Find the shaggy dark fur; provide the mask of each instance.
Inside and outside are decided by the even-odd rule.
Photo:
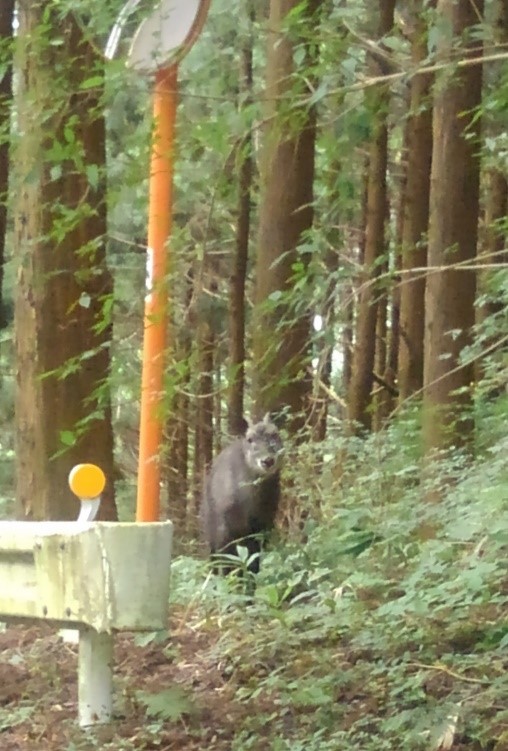
[[[283,450],[280,434],[267,414],[262,422],[249,426],[244,436],[236,440],[217,456],[206,479],[201,508],[202,529],[212,557],[216,554],[236,554],[237,544],[247,547],[250,556],[257,554],[254,560],[250,561],[249,569],[256,574],[259,569],[259,554],[261,550],[263,534],[272,529],[280,498],[280,468]]]

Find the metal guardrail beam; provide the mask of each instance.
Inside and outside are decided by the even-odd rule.
[[[168,521],[151,523],[75,522],[0,522],[0,621],[35,620],[49,621],[58,626],[73,627],[79,630],[79,721],[82,726],[108,721],[111,717],[112,695],[112,663],[113,633],[118,630],[144,630],[153,631],[167,628],[172,531],[172,523]]]

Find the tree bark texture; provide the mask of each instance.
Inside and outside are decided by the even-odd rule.
[[[195,386],[196,397],[195,402],[195,425],[193,465],[193,507],[188,518],[188,534],[195,535],[197,531],[197,520],[199,501],[201,497],[204,478],[213,458],[214,440],[214,416],[215,398],[214,379],[217,343],[218,339],[217,333],[220,329],[220,311],[215,307],[218,289],[217,278],[219,270],[211,255],[206,254],[201,263],[194,294],[194,309],[196,336],[195,362],[197,366]]]
[[[242,432],[243,422],[245,378],[245,288],[248,258],[251,209],[251,196],[254,165],[252,151],[252,132],[249,131],[239,149],[240,163],[238,185],[238,213],[233,264],[233,271],[230,282],[229,313],[229,363],[231,371],[228,398],[228,420],[230,435],[238,435]],[[251,34],[244,41],[241,52],[240,79],[240,96],[243,100],[242,106],[248,106],[252,101],[253,73],[253,38]],[[252,6],[249,10],[251,27],[254,21],[254,11]]]
[[[387,360],[387,337],[388,333],[387,326],[388,300],[386,289],[383,291],[378,298],[376,306],[377,310],[375,354],[374,361],[374,375],[383,378],[385,373]],[[372,429],[377,431],[382,427],[386,413],[385,402],[388,395],[383,387],[377,387],[372,398]],[[382,264],[382,272],[386,273],[388,269],[386,264]]]
[[[432,105],[431,98],[432,74],[419,74],[412,77],[410,95],[410,113],[407,125],[407,181],[402,243],[402,276],[400,292],[400,336],[398,374],[400,402],[405,401],[410,395],[420,391],[423,385],[425,294],[426,275],[424,270],[427,263],[427,236],[429,217],[430,180],[432,156]],[[427,56],[427,36],[425,22],[422,16],[423,2],[419,0],[415,7],[414,28],[412,32],[412,61],[416,69]]]
[[[175,526],[175,543],[185,538],[187,528],[188,504],[189,450],[190,393],[190,365],[192,350],[192,342],[188,317],[193,291],[192,274],[188,273],[185,277],[184,302],[184,324],[177,328],[173,320],[173,339],[174,343],[173,366],[169,373],[171,381],[171,403],[170,412],[166,425],[167,454],[165,471],[168,502],[168,518],[172,520]]]
[[[486,320],[497,318],[500,322],[505,313],[505,304],[502,295],[495,294],[490,287],[489,280],[493,270],[497,272],[496,265],[504,263],[508,266],[508,233],[506,229],[506,218],[508,214],[508,183],[506,177],[496,168],[491,168],[486,176],[485,215],[485,226],[481,254],[479,260],[485,268],[479,274],[479,290],[484,302],[476,308],[476,324],[484,324]],[[496,350],[502,352],[506,345],[506,333],[501,324],[494,325],[493,320],[488,325],[494,333],[483,341],[483,352],[489,359]],[[479,381],[483,379],[486,374],[485,366],[488,361],[483,355],[475,364],[475,380]],[[490,397],[498,397],[506,390],[505,382],[501,374],[499,383],[492,384],[489,388]]]
[[[337,271],[339,266],[339,253],[330,247],[324,259],[325,266],[329,277],[324,300],[320,314],[322,322],[321,336],[318,340],[316,353],[317,359],[316,372],[314,378],[314,390],[311,415],[312,434],[313,440],[319,442],[324,440],[326,436],[329,402],[329,392],[331,384],[332,362],[335,340],[336,312],[335,308]]]
[[[6,325],[7,321],[4,304],[3,289],[6,235],[7,229],[7,199],[9,180],[9,149],[10,121],[12,97],[12,64],[11,60],[12,52],[11,46],[13,31],[14,0],[2,0],[0,7],[0,39],[3,45],[4,53],[2,60],[4,71],[0,81],[0,328]]]
[[[504,307],[502,300],[497,300],[488,292],[489,266],[508,262],[508,252],[507,247],[508,233],[505,220],[508,214],[508,181],[502,165],[494,163],[488,166],[484,175],[485,209],[484,230],[481,246],[481,260],[485,267],[485,271],[480,274],[479,280],[480,292],[487,292],[488,298],[486,302],[477,308],[477,322],[482,322],[488,317],[501,312]],[[508,44],[508,0],[499,0],[496,6],[495,44],[492,50],[494,53],[497,45],[502,45],[505,49]],[[484,126],[489,136],[498,137],[505,130],[504,113],[502,122],[497,118],[492,122],[487,121]],[[496,66],[489,66],[491,86],[499,85],[506,63],[504,62]],[[482,376],[481,362],[477,375]]]
[[[102,85],[88,88],[82,84],[103,66],[99,54],[84,38],[73,17],[62,18],[52,10],[51,3],[22,0],[18,4],[19,21],[18,60],[20,84],[17,101],[20,141],[15,155],[17,200],[15,223],[15,241],[18,265],[17,292],[15,307],[17,374],[16,407],[16,469],[18,509],[21,517],[39,519],[76,519],[79,504],[69,491],[67,480],[70,469],[77,463],[92,462],[101,466],[109,480],[101,503],[100,518],[116,519],[113,483],[113,444],[109,384],[111,325],[107,314],[112,298],[112,281],[106,265],[105,128],[102,112]],[[52,24],[51,39],[46,38],[48,21]]]
[[[461,351],[471,342],[471,329],[474,323],[474,306],[476,286],[476,271],[459,268],[461,264],[473,261],[476,255],[479,206],[479,118],[474,119],[477,107],[481,104],[482,76],[481,64],[455,70],[451,65],[436,83],[433,120],[433,147],[431,179],[428,260],[429,270],[426,289],[424,392],[424,441],[427,452],[468,443],[473,427],[470,412],[473,365],[460,363]],[[441,60],[457,59],[457,43],[470,27],[481,22],[484,2],[471,3],[467,0],[440,0],[436,6],[445,30],[440,45]],[[478,41],[464,42],[463,57],[478,56]]]
[[[356,332],[352,370],[348,394],[348,418],[352,432],[362,431],[371,427],[371,398],[376,344],[377,304],[379,293],[376,283],[381,269],[380,260],[385,253],[385,227],[387,192],[386,183],[388,140],[387,118],[389,102],[389,92],[384,86],[369,93],[373,124],[373,132],[369,156],[367,192],[367,208],[364,265],[364,271],[361,281],[357,314]],[[380,0],[378,34],[380,38],[391,30],[393,26],[395,0]],[[377,67],[376,61],[372,59],[371,64]]]
[[[390,322],[387,346],[387,355],[384,379],[393,391],[385,403],[385,418],[393,411],[398,393],[397,377],[399,357],[400,327],[400,305],[401,291],[400,280],[402,264],[402,257],[401,252],[404,227],[406,199],[407,175],[407,162],[404,157],[401,166],[402,174],[400,180],[399,197],[397,209],[393,270],[396,283],[392,284],[390,306]],[[407,130],[404,142],[407,148]]]
[[[270,7],[266,97],[266,122],[261,171],[261,190],[253,336],[253,375],[256,417],[266,412],[287,408],[290,414],[289,429],[294,433],[304,424],[312,390],[312,379],[309,371],[310,359],[311,315],[307,307],[291,298],[295,263],[301,262],[303,275],[308,265],[308,254],[298,252],[298,247],[313,224],[313,192],[316,122],[315,108],[306,102],[309,92],[305,83],[301,83],[303,76],[296,77],[293,56],[298,30],[294,29],[291,38],[281,30],[288,13],[300,4],[300,0],[271,0]],[[321,0],[311,0],[298,21],[310,29]],[[314,74],[312,67],[317,58],[317,47],[306,42],[306,60],[301,68],[312,78]],[[302,105],[289,109],[287,96],[294,102],[299,95]]]

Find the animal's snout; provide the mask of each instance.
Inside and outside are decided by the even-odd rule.
[[[272,457],[266,457],[261,460],[261,464],[263,468],[267,469],[271,469],[275,464],[275,459]]]

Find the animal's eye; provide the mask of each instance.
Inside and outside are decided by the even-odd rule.
[[[248,435],[246,439],[249,444],[252,444],[254,441],[253,437]]]

